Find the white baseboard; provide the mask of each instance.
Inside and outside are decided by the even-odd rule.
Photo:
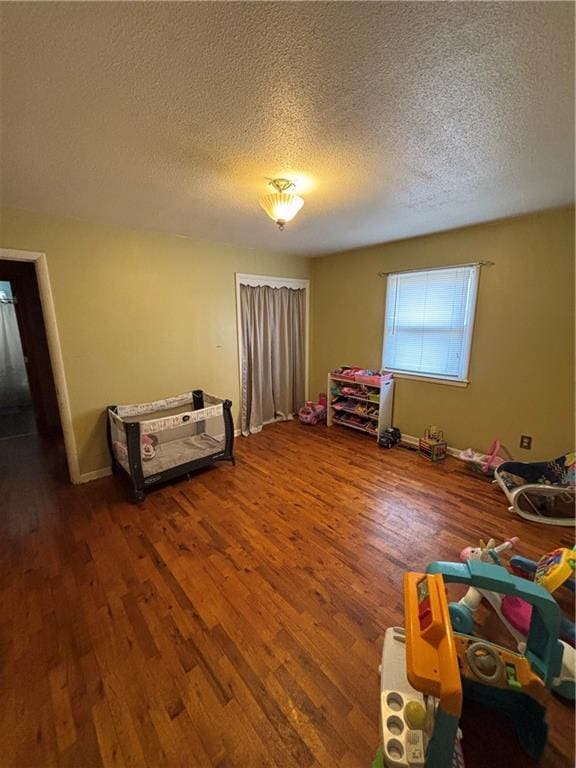
[[[402,442],[403,442],[409,445],[416,445],[416,447],[419,443],[419,438],[418,438],[414,436],[402,433],[401,438]]]
[[[78,479],[78,483],[82,484],[108,476],[112,474],[110,466],[89,472],[81,474]],[[402,442],[411,445],[418,446],[419,442],[419,438],[415,436],[402,433]],[[448,446],[447,453],[452,456],[458,457],[460,453],[460,449]],[[241,429],[235,429],[234,433],[235,437],[241,436]]]
[[[111,475],[112,473],[110,466],[86,473],[84,473],[79,476],[78,483],[82,484]]]
[[[249,434],[258,434],[262,431],[263,427],[271,424],[278,423],[295,420],[295,416],[290,416],[287,418],[279,417],[263,422],[261,426],[251,430]],[[241,429],[235,429],[234,433],[235,437],[243,435]]]
[[[415,436],[402,433],[402,438],[401,438],[404,443],[410,445],[419,446],[419,438]],[[461,452],[461,449],[455,448],[448,445],[447,451],[448,455],[458,458]]]

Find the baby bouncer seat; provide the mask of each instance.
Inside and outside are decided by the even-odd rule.
[[[576,470],[576,453],[569,453],[547,462],[533,462],[529,463],[510,461],[503,463],[494,470],[495,479],[506,495],[510,503],[509,510],[528,520],[551,525],[571,526],[575,524]]]

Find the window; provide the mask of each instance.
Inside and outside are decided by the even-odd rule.
[[[479,266],[475,265],[406,272],[388,275],[384,338],[383,367],[394,372],[458,382],[466,382],[467,378],[478,282]]]

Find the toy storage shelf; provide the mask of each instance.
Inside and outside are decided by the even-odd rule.
[[[339,421],[338,419],[334,419],[332,423],[362,432],[366,434],[370,434],[375,436],[377,434],[376,430],[371,430],[358,424],[353,423],[344,421]]]
[[[378,403],[379,399],[374,399],[372,400],[366,397],[363,397],[355,395],[347,395],[347,399],[350,400],[354,400],[367,403]],[[378,393],[378,398],[379,398],[379,394]]]
[[[333,408],[336,413],[350,413],[358,416],[358,412],[355,409],[342,407],[334,404]],[[379,417],[376,413],[375,415],[369,414],[364,414],[365,418],[375,421],[379,421]],[[371,400],[366,402],[372,402]]]
[[[391,377],[345,376],[338,374],[329,373],[327,389],[328,393],[327,426],[338,425],[368,434],[378,439],[383,430],[392,426],[392,412],[394,383]]]

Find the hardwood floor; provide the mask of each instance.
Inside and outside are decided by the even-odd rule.
[[[0,766],[14,768],[113,766],[255,768],[259,766],[369,768],[378,744],[379,664],[385,628],[403,622],[401,580],[405,569],[422,570],[433,559],[456,559],[462,547],[482,537],[519,535],[522,553],[533,557],[559,544],[572,545],[571,531],[535,525],[510,516],[502,493],[484,480],[468,475],[454,459],[433,466],[406,449],[382,450],[364,436],[340,428],[308,427],[292,423],[268,426],[262,434],[236,442],[237,467],[224,464],[150,494],[141,506],[132,505],[126,484],[112,477],[74,488],[52,475],[62,456],[55,452],[44,454],[36,437],[0,442]],[[467,768],[527,767],[533,764],[519,750],[505,722],[468,707],[462,721]],[[542,766],[573,766],[574,708],[553,697],[549,705],[550,737]]]
[[[28,407],[0,408],[0,439],[4,439],[22,436],[33,435],[37,433],[37,429],[32,406]]]

